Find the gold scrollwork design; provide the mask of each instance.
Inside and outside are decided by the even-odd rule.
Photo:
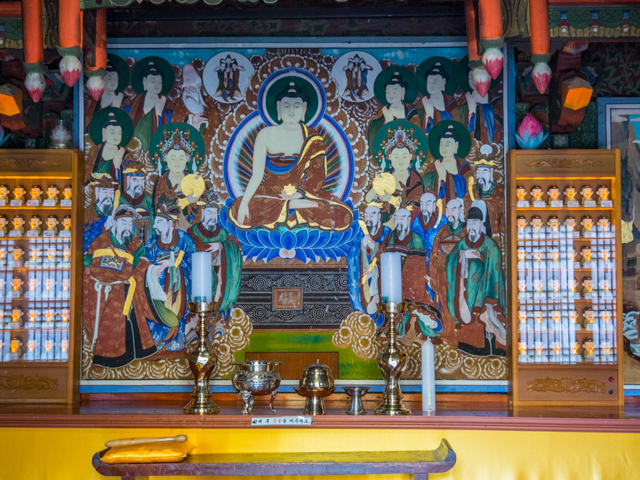
[[[572,393],[605,393],[606,386],[604,382],[596,380],[584,378],[580,379],[566,378],[552,378],[548,377],[544,379],[535,379],[527,382],[527,387],[528,391],[537,392]]]
[[[47,377],[43,377],[39,375],[32,376],[20,375],[12,375],[10,376],[0,376],[0,389],[9,390],[54,390],[58,389],[58,379]]]
[[[603,168],[604,164],[601,160],[576,158],[554,158],[550,159],[535,159],[526,162],[526,166],[530,168],[548,168],[557,169],[562,168],[566,169],[571,168]]]

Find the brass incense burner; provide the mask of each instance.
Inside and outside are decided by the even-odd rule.
[[[209,339],[208,320],[217,307],[216,302],[188,302],[189,312],[199,315],[198,332],[198,341],[189,345],[185,348],[190,370],[194,374],[195,384],[191,401],[183,408],[184,414],[216,414],[220,413],[220,408],[211,398],[211,392],[209,384],[209,380],[217,360],[217,356]]]
[[[411,414],[411,410],[405,407],[402,403],[402,396],[400,388],[400,377],[404,366],[406,362],[406,355],[398,350],[397,345],[396,317],[404,314],[406,307],[405,302],[393,303],[378,303],[378,312],[384,314],[388,319],[388,342],[386,348],[378,354],[377,363],[382,373],[385,380],[385,386],[382,403],[378,405],[374,412],[377,415],[402,415]]]
[[[273,413],[276,413],[273,403],[277,395],[279,386],[281,382],[280,374],[275,369],[275,365],[280,365],[284,362],[260,360],[235,362],[237,368],[232,377],[232,384],[239,393],[245,404],[242,414],[252,414],[254,401],[255,396],[267,395],[271,395],[270,406]]]
[[[304,369],[299,382],[299,387],[294,387],[294,390],[301,396],[306,398],[303,415],[322,415],[326,414],[324,402],[324,398],[331,395],[335,390],[334,379],[330,368],[326,365],[317,361],[318,362],[307,365]]]

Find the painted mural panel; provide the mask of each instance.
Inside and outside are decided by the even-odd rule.
[[[640,149],[637,142],[640,137],[640,102],[634,98],[598,98],[599,120],[599,142],[601,148],[619,149],[621,154],[621,182],[620,191],[622,210],[621,214],[622,232],[623,316],[624,370],[626,384],[640,384],[640,277],[637,270],[637,257],[640,252],[640,216],[638,215],[640,203]]]
[[[234,49],[221,44],[111,48],[105,80],[105,93],[99,102],[85,99],[86,182],[83,379],[180,379],[189,377],[183,346],[195,338],[187,306],[191,291],[191,254],[198,251],[212,251],[213,294],[219,306],[213,335],[221,357],[214,376],[229,374],[235,354],[251,347],[251,336],[273,325],[300,336],[319,328],[331,331],[334,351],[351,351],[359,361],[372,363],[388,332],[375,308],[380,299],[379,255],[389,250],[403,255],[403,296],[409,307],[400,328],[400,342],[410,358],[404,377],[420,378],[420,345],[430,336],[437,344],[437,377],[457,379],[506,379],[506,299],[503,262],[504,242],[503,91],[499,80],[483,98],[475,89],[462,44],[306,46],[291,42]]]

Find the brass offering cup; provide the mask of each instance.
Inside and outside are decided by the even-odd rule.
[[[346,411],[347,414],[352,415],[363,415],[367,413],[363,405],[362,400],[371,387],[359,386],[351,386],[347,387],[342,387],[345,392],[352,400],[349,406]]]

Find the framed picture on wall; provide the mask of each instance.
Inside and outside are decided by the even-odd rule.
[[[624,360],[625,384],[640,385],[640,265],[637,258],[640,254],[640,98],[598,98],[598,111],[599,147],[605,149],[619,149],[621,153],[621,184],[619,190],[622,215],[622,254],[620,259],[623,276],[623,303],[624,319],[623,328],[625,356]]]

